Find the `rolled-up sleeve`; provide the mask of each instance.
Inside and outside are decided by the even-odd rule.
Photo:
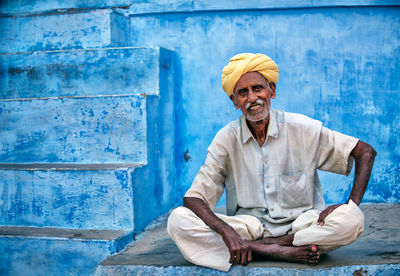
[[[317,169],[328,171],[340,174],[349,175],[352,169],[353,164],[353,160],[354,160],[350,154],[356,145],[358,143],[359,139],[334,131],[327,129],[329,128],[322,127],[320,135],[318,150],[317,161]]]
[[[224,183],[226,175],[226,171],[224,167],[216,160],[209,151],[206,160],[204,164],[200,169],[195,178],[190,189],[186,192],[185,197],[193,197],[202,199],[208,206],[212,210],[214,210],[216,205],[222,194],[224,190]]]

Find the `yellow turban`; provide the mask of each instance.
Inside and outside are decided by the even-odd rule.
[[[255,71],[260,73],[267,79],[272,82],[276,84],[279,78],[279,70],[275,62],[269,57],[262,54],[243,53],[233,56],[227,65],[223,69],[221,80],[223,89],[227,94],[229,98],[233,93],[234,88],[239,79],[246,73]]]

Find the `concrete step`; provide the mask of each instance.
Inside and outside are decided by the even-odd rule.
[[[168,51],[155,47],[151,48],[137,47],[121,47],[119,48],[104,48],[84,50],[42,51],[23,53],[16,53],[0,54],[0,98],[5,99],[74,96],[115,95],[137,94],[158,95],[162,86],[165,82],[164,75],[168,75],[171,70],[171,55]]]
[[[90,9],[104,7],[117,7],[126,8],[131,1],[123,0],[94,0],[83,2],[79,0],[71,0],[59,2],[56,2],[52,0],[43,0],[39,1],[32,1],[20,3],[15,2],[11,1],[3,1],[0,7],[0,13],[7,14],[7,13],[18,14],[33,14],[44,13],[54,11],[70,13],[72,12],[83,11]]]
[[[5,55],[7,79],[2,79],[5,89],[0,91],[0,135],[2,139],[0,146],[0,182],[3,192],[0,199],[5,207],[0,214],[1,224],[22,226],[98,228],[108,223],[112,227],[126,227],[138,233],[151,221],[174,206],[182,194],[177,185],[175,166],[175,142],[174,69],[171,51],[157,48],[137,48],[99,49],[88,51],[40,52],[29,54],[32,64],[24,61],[25,54]],[[61,65],[69,67],[70,78],[76,81],[75,88],[80,90],[80,96],[70,96],[44,97],[56,91],[62,93],[67,76],[52,70],[51,55],[61,56],[67,63]],[[79,67],[81,61],[87,68],[89,63],[100,76],[97,80],[81,78]],[[55,84],[55,91],[47,90],[42,77],[32,78],[27,72],[31,69],[49,77]],[[111,88],[115,80],[108,75],[112,67],[124,76],[126,81],[116,81],[115,92]],[[10,82],[20,89],[19,98],[8,99],[7,91]],[[110,86],[110,95],[86,95],[100,92],[94,87]],[[112,196],[113,191],[131,208],[109,203],[117,199]],[[129,168],[136,168],[120,179],[120,172]],[[114,207],[118,208],[127,215],[120,217]],[[42,83],[44,90],[34,85],[37,81]],[[33,92],[43,97],[28,98]],[[101,202],[108,203],[109,210]],[[67,55],[76,55],[70,60]],[[135,95],[135,91],[141,91],[140,95]],[[128,95],[117,94],[127,91]],[[120,226],[118,220],[125,221]],[[101,210],[100,214],[95,215],[97,210]]]
[[[151,221],[174,206],[181,195],[176,181],[175,160],[175,142],[174,69],[171,51],[156,48],[121,48],[42,52],[0,55],[2,62],[0,67],[5,78],[0,78],[0,135],[2,139],[0,146],[0,179],[2,211],[0,215],[0,225],[108,229],[128,229],[139,233]],[[18,98],[13,98],[11,91],[17,91]]]
[[[55,10],[50,12],[43,12],[47,8],[32,13],[33,10],[26,10],[31,15],[21,14],[14,10],[16,13],[7,15],[6,13],[13,12],[13,9],[9,10],[2,4],[0,19],[0,31],[1,35],[0,44],[0,53],[6,53],[49,50],[72,49],[83,49],[125,46],[129,43],[129,17],[125,16],[110,9],[76,9],[72,11]],[[39,2],[31,2],[30,4],[39,4]],[[8,2],[12,5],[15,3]]]
[[[6,100],[0,100],[0,134],[2,141],[0,148],[0,198],[2,209],[0,216],[0,225],[47,227],[59,227],[89,229],[119,229],[133,231],[134,226],[132,173],[135,168],[147,164],[147,139],[146,98],[139,95],[117,96],[39,98]]]
[[[104,96],[82,97],[42,98],[5,100],[0,100],[0,135],[2,139],[0,150],[0,167],[11,167],[18,168],[22,166],[38,167],[51,164],[57,168],[57,164],[76,166],[99,164],[118,167],[118,163],[121,167],[133,166],[147,163],[146,142],[146,101],[144,97],[133,95],[131,96]]]
[[[214,275],[396,275],[400,273],[400,224],[397,218],[400,211],[400,204],[368,204],[360,206],[366,216],[365,231],[357,241],[349,245],[321,256],[320,263],[316,266],[311,267],[307,265],[284,262],[258,260],[251,263],[247,267],[234,265],[228,273],[193,265],[185,260],[174,243],[170,240],[166,231],[166,225],[167,215],[161,218],[139,236],[124,250],[119,253],[104,260],[96,270],[96,275]]]
[[[153,220],[173,207],[183,195],[177,181],[175,138],[175,94],[173,57],[171,52],[157,48],[122,48],[6,54],[0,55],[0,135],[0,225],[6,226],[7,234],[0,237],[0,275],[58,275],[69,274],[92,275],[98,263],[124,246],[135,233],[139,233]],[[87,236],[88,231],[101,231],[114,234],[113,238],[100,240]],[[63,234],[52,228],[64,228]],[[85,235],[90,238],[78,239]]]
[[[68,274],[75,275],[93,275],[98,263],[109,255],[119,251],[128,243],[132,240],[133,236],[132,232],[119,230],[92,230],[49,228],[19,227],[3,227],[0,227],[0,275],[64,275]]]
[[[94,170],[0,170],[0,225],[11,226],[57,227],[62,228],[134,231],[134,214],[133,183],[132,176],[134,169],[131,169]]]

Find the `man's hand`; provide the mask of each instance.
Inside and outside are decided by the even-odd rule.
[[[325,221],[325,218],[337,208],[343,204],[334,204],[329,206],[324,210],[321,212],[317,221],[317,224],[321,226],[323,226]]]
[[[183,202],[184,202],[184,206],[190,209],[208,225],[212,229],[221,235],[223,240],[228,248],[230,253],[230,257],[229,262],[238,264],[245,265],[252,261],[252,251],[250,245],[248,241],[242,239],[233,228],[215,215],[209,208],[202,199],[190,197],[184,197]]]
[[[355,147],[351,153],[355,160],[355,177],[353,186],[348,201],[351,199],[355,204],[359,205],[366,190],[372,169],[376,152],[371,146],[364,142],[358,141]],[[334,210],[343,204],[336,204],[328,207],[320,213],[317,224],[322,226],[326,217]]]
[[[233,231],[229,229],[228,231],[223,234],[222,233],[222,237],[229,250],[230,254],[230,257],[229,262],[243,265],[247,265],[248,263],[252,261],[252,251],[249,244],[248,244],[246,240],[243,240],[233,229]]]

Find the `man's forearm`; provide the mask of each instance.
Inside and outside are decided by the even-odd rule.
[[[193,197],[183,197],[184,208],[185,207],[193,211],[199,218],[203,220],[205,224],[209,226],[209,227],[223,236],[229,232],[235,232],[233,228],[226,223],[215,215],[202,199],[197,198]]]
[[[220,234],[229,251],[230,255],[229,263],[235,263],[245,265],[252,261],[252,249],[249,243],[241,238],[239,234],[230,226],[213,213],[203,200],[198,198],[190,197],[184,197],[183,201],[185,207],[191,210],[201,219],[213,230]]]
[[[349,198],[358,205],[360,204],[368,184],[374,161],[376,155],[376,151],[368,144],[361,141],[359,141],[356,146],[351,153],[355,160],[355,175],[354,182]]]

